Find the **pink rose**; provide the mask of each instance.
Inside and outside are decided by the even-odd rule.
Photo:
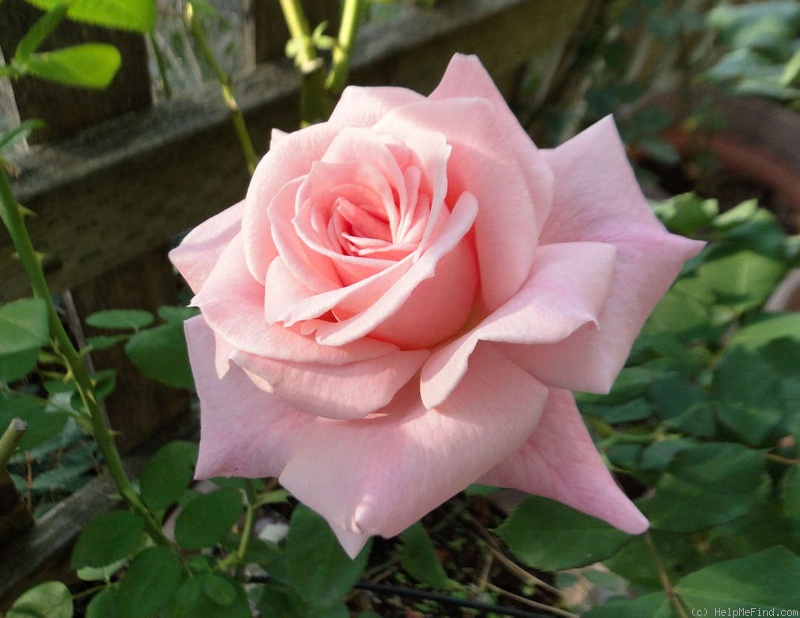
[[[351,557],[357,554],[371,534],[393,536],[473,482],[512,487],[560,501],[634,534],[643,532],[649,524],[610,476],[578,414],[571,391],[606,392],[612,386],[646,317],[687,260],[703,245],[668,233],[653,216],[636,183],[612,120],[607,118],[553,151],[538,150],[521,128],[477,58],[457,55],[429,98],[400,88],[347,88],[328,122],[288,134],[276,133],[251,182],[245,200],[198,226],[170,256],[192,288],[202,315],[187,321],[186,334],[201,404],[201,439],[197,476],[276,476],[296,497],[325,517]]]

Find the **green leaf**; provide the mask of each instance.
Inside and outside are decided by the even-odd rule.
[[[0,355],[14,354],[22,351],[41,348],[49,342],[49,328],[46,302],[41,299],[22,299],[5,304],[0,309]]]
[[[660,574],[653,560],[653,555],[645,536],[635,537],[616,554],[604,562],[609,569],[634,584],[655,589],[661,588]],[[661,565],[673,582],[684,573],[689,572],[703,565],[701,555],[687,534],[651,529],[648,533],[657,550]]]
[[[38,585],[28,590],[17,599],[7,613],[5,618],[71,618],[73,614],[73,601],[69,590],[62,582],[54,581],[49,581]]]
[[[652,404],[656,415],[665,421],[666,426],[697,436],[708,437],[714,434],[715,425],[711,403],[705,391],[692,382],[682,377],[675,376],[665,378],[654,383],[648,392],[648,399]]]
[[[427,532],[421,522],[417,522],[403,532],[400,536],[403,545],[400,553],[402,567],[413,577],[420,582],[439,589],[447,589],[451,587],[452,583],[443,567]]]
[[[0,133],[0,154],[21,140],[26,139],[34,131],[43,128],[44,124],[41,120],[35,119],[24,120],[19,126]]]
[[[684,335],[684,338],[706,337],[713,334],[711,309],[711,305],[714,299],[705,285],[698,285],[695,278],[680,280],[673,285],[656,306],[642,331],[647,334],[658,333],[671,333]],[[710,294],[706,298],[701,294]]]
[[[184,580],[174,597],[171,610],[168,614],[171,618],[218,618],[223,616],[227,618],[251,618],[252,614],[244,591],[239,583],[226,576],[207,573]],[[234,601],[227,605],[220,605],[208,595],[208,589],[214,589],[218,584],[207,584],[208,578],[225,580],[235,592],[236,596]]]
[[[516,556],[532,567],[547,571],[553,571],[583,566],[611,557],[632,537],[602,521],[582,513],[560,503],[536,496],[526,499],[513,511],[511,515],[497,530],[498,535],[506,542]]]
[[[107,310],[94,313],[87,317],[85,321],[87,325],[97,328],[128,330],[139,330],[151,324],[154,320],[153,314],[147,311],[122,309],[123,310]]]
[[[771,365],[756,354],[740,348],[731,348],[714,367],[712,392],[717,405],[717,413],[721,422],[736,433],[743,441],[755,445],[759,445],[781,419],[783,415],[780,398],[781,388],[781,381]]]
[[[783,609],[796,610],[800,605],[800,586],[796,586],[800,578],[800,557],[782,547],[775,547],[750,556],[718,563],[686,576],[675,587],[680,597],[689,608],[714,608],[723,612],[743,608],[751,608],[770,611]]]
[[[27,423],[27,429],[19,444],[19,450],[29,450],[60,433],[70,416],[68,413],[43,410],[45,402],[39,399],[28,397],[7,397],[0,396],[0,426],[4,431],[13,417],[19,417]]]
[[[780,84],[785,87],[792,85],[800,76],[800,47],[794,53],[790,59],[785,65],[780,78]]]
[[[145,33],[150,32],[155,24],[156,14],[156,2],[152,0],[74,0],[70,5],[67,15],[71,20],[107,27]],[[65,0],[27,0],[32,4],[43,10],[50,10]]]
[[[203,589],[204,593],[218,605],[225,607],[232,605],[237,600],[237,592],[235,586],[225,578],[209,573],[204,580]]]
[[[784,516],[788,519],[790,527],[790,533],[795,544],[800,544],[800,466],[794,465],[789,468],[784,475],[781,481],[781,505]]]
[[[188,504],[180,513],[175,523],[175,538],[177,543],[186,549],[197,550],[212,546],[222,539],[230,530],[243,511],[242,494],[236,489],[222,489],[208,494],[201,495]]]
[[[115,594],[117,590],[114,588],[106,588],[94,596],[87,607],[86,614],[86,618],[119,618],[119,614],[115,600]]]
[[[39,78],[77,87],[96,89],[104,89],[111,83],[121,64],[121,56],[118,50],[112,45],[100,43],[85,43],[48,52],[32,54],[27,63],[29,74]]]
[[[738,311],[743,311],[757,307],[766,301],[786,271],[782,260],[767,256],[752,250],[736,247],[710,251],[707,259],[697,270],[697,278],[716,294],[719,299]]]
[[[644,616],[655,618],[669,618],[673,616],[668,599],[664,592],[656,592],[632,600],[612,601],[583,614],[584,618],[640,618]]]
[[[32,371],[36,367],[39,351],[36,347],[31,349],[5,355],[0,355],[0,382],[10,383],[23,377]]]
[[[746,350],[753,350],[766,345],[773,341],[784,337],[800,343],[800,313],[793,312],[784,314],[762,314],[759,319],[755,320],[734,333],[729,342],[731,348],[740,346]]]
[[[683,449],[677,453],[659,482],[654,496],[649,502],[649,515],[654,528],[679,532],[694,532],[727,522],[748,512],[758,501],[764,487],[769,485],[762,452],[736,444],[711,443]]]
[[[646,419],[652,416],[652,411],[650,406],[644,398],[637,398],[630,401],[617,405],[587,405],[585,412],[593,416],[598,416],[610,424],[616,424]]]
[[[14,56],[13,60],[20,63],[26,63],[30,57],[41,44],[44,40],[56,27],[66,15],[69,5],[63,2],[54,6],[50,9],[40,18],[33,25],[18,44]]]
[[[141,518],[128,511],[114,510],[102,514],[94,518],[81,532],[73,549],[71,557],[71,565],[77,569],[87,566],[98,568],[109,565],[130,555],[140,544],[144,524]]]
[[[199,314],[199,310],[195,307],[163,306],[158,308],[158,314],[165,322],[176,325],[181,326],[184,321]]]
[[[705,227],[709,226],[718,212],[718,201],[711,199],[703,199],[692,193],[685,193],[653,205],[653,211],[670,231],[683,235],[690,235]]]
[[[125,347],[126,354],[142,373],[148,377],[173,387],[191,389],[194,385],[185,338],[182,326],[171,324],[165,324],[138,332],[128,341]]]
[[[123,579],[116,595],[116,603],[120,610],[119,614],[121,618],[145,618],[157,613],[170,602],[180,584],[182,577],[182,571],[179,559],[167,546],[156,546],[143,549],[132,561]]]
[[[198,451],[197,443],[183,441],[174,441],[161,448],[146,464],[140,476],[140,485],[142,498],[147,506],[154,511],[163,511],[176,502],[189,485],[192,479]]]
[[[354,560],[350,559],[341,547],[326,521],[307,507],[300,505],[294,510],[290,523],[290,528],[285,549],[285,555],[288,565],[288,582],[307,599],[321,607],[326,607],[342,599],[347,591],[356,583],[366,565],[370,549],[369,543]],[[308,568],[313,564],[314,568]]]
[[[109,565],[97,568],[91,567],[84,567],[77,570],[77,574],[80,579],[84,581],[110,581],[111,577],[127,563],[127,559],[123,558]]]

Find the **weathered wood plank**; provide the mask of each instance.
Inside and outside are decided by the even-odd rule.
[[[14,185],[21,202],[39,214],[29,224],[38,248],[49,254],[50,281],[55,291],[98,276],[241,199],[248,184],[242,156],[215,86],[193,97],[176,101],[86,132],[76,139],[33,152],[17,161],[25,173]],[[477,53],[501,86],[507,88],[522,62],[551,47],[568,34],[589,2],[582,0],[559,5],[541,0],[461,0],[441,3],[436,10],[408,8],[391,22],[362,29],[352,72],[354,83],[403,85],[425,92],[435,85],[453,52]],[[247,117],[257,150],[265,151],[272,126],[291,131],[296,125],[298,79],[289,61],[261,65],[237,79],[237,100]],[[0,240],[0,279],[6,283],[0,291],[0,301],[26,293],[8,244]]]

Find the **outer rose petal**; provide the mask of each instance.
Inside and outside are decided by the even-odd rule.
[[[440,83],[428,98],[434,100],[467,97],[483,97],[491,103],[500,134],[504,140],[509,141],[528,186],[536,219],[540,227],[550,212],[553,193],[553,175],[543,156],[518,121],[477,56],[454,54]]]
[[[698,253],[705,244],[668,233],[652,213],[636,181],[611,117],[607,117],[555,150],[546,152],[547,159],[555,174],[556,188],[554,207],[542,231],[540,242],[544,245],[580,241],[609,242],[617,247],[617,264],[609,299],[598,319],[599,329],[582,329],[563,342],[534,348],[508,347],[503,351],[547,384],[578,391],[607,392],[624,364],[631,347],[645,320],[679,272],[684,262]]]
[[[395,87],[369,87],[347,86],[343,92],[327,123],[339,125],[359,127],[371,127],[391,109],[407,104],[424,100],[423,96],[411,90]]]
[[[605,466],[584,425],[570,392],[552,388],[543,416],[528,440],[510,457],[481,478],[480,482],[497,486],[514,488],[561,502],[585,513],[603,520],[630,534],[640,534],[648,528],[648,521],[620,489]]]
[[[356,555],[371,534],[395,535],[459,491],[504,459],[519,446],[535,427],[547,397],[548,389],[490,347],[476,350],[466,377],[445,404],[435,409],[425,410],[413,385],[400,391],[391,404],[378,414],[359,421],[336,421],[323,419],[304,429],[280,478],[282,484],[298,498],[326,518],[351,556]]]
[[[192,368],[201,402],[201,435],[199,456],[196,471],[197,478],[224,476],[262,477],[279,475],[290,455],[295,443],[316,417],[312,415],[296,411],[278,397],[257,389],[241,370],[234,365],[222,379],[217,377],[213,361],[214,334],[200,315],[186,321],[184,326]]]
[[[195,293],[199,291],[227,245],[240,230],[244,206],[242,201],[198,225],[184,238],[180,245],[169,253],[169,258]]]
[[[391,352],[379,357],[346,364],[295,363],[286,361],[275,361],[243,353],[235,353],[232,360],[248,372],[265,380],[270,385],[270,390],[296,408],[328,418],[345,419],[361,418],[388,404],[397,391],[409,381],[429,355],[428,350],[412,350]]]
[[[466,372],[469,359],[479,341],[507,342],[535,349],[535,345],[562,341],[578,329],[588,324],[596,326],[597,318],[606,302],[614,273],[615,249],[612,245],[597,243],[566,243],[541,247],[537,251],[532,271],[520,290],[515,296],[468,333],[437,350],[423,368],[421,378],[421,392],[423,401],[428,408],[444,402]]]

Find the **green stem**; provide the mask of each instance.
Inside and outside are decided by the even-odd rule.
[[[345,0],[342,12],[342,18],[336,45],[333,51],[333,65],[326,84],[327,89],[330,94],[336,96],[342,92],[346,85],[349,74],[352,52],[357,34],[363,7],[363,0]]]
[[[645,540],[654,563],[659,575],[659,578],[667,596],[676,614],[679,618],[688,618],[687,614],[680,600],[676,591],[672,585],[664,568],[652,537],[649,531],[645,533]]]
[[[57,314],[38,258],[35,252],[23,220],[20,207],[17,203],[5,172],[0,168],[0,215],[11,236],[20,260],[31,284],[34,296],[46,301],[52,348],[61,358],[76,386],[89,417],[92,433],[104,457],[108,471],[129,508],[143,518],[149,533],[154,541],[161,544],[171,545],[159,526],[134,489],[125,471],[118,451],[95,396],[91,381],[80,356],[68,336]]]
[[[300,0],[280,0],[283,14],[292,39],[295,43],[295,64],[299,68],[303,78],[300,95],[300,126],[305,127],[321,120],[326,120],[330,114],[332,103],[326,89],[324,66],[322,59],[317,56],[311,37],[311,33],[308,22],[301,5]]]
[[[24,420],[17,418],[13,418],[8,427],[0,439],[0,472],[5,469],[11,457],[15,451],[27,428],[27,424]]]
[[[249,544],[252,537],[258,501],[258,496],[255,487],[255,482],[251,479],[245,479],[245,491],[247,499],[247,504],[244,525],[239,545],[236,554],[237,561],[240,565],[244,563]]]
[[[235,131],[245,157],[249,174],[252,175],[258,162],[258,156],[254,148],[243,116],[234,97],[232,77],[224,71],[217,61],[210,47],[204,30],[196,14],[192,2],[187,2],[185,17],[191,33],[202,55],[208,63],[221,87],[223,99],[230,112]]]
[[[304,68],[313,63],[317,58],[311,37],[311,33],[308,21],[303,10],[300,0],[280,0],[282,10],[291,38],[296,42],[297,48],[296,63],[303,72],[306,72]]]

